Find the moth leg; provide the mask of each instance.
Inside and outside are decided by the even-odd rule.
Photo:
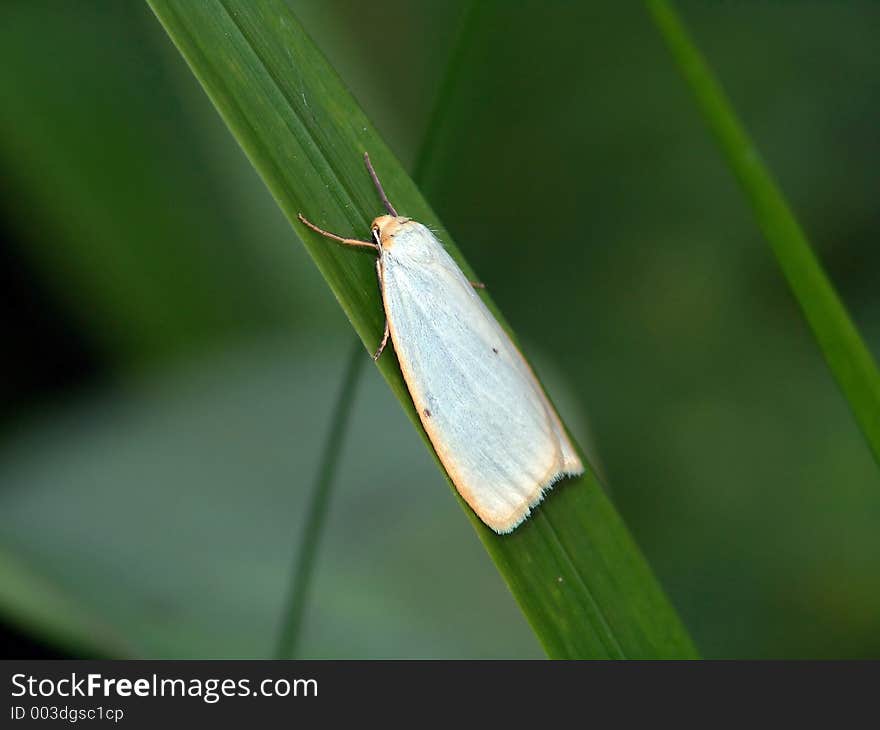
[[[474,289],[483,289],[487,288],[485,283],[471,280],[470,283]]]
[[[389,325],[386,317],[385,324],[384,333],[381,341],[379,345],[377,350],[373,356],[374,361],[378,361],[387,344],[389,338],[390,332]]]
[[[298,215],[299,220],[305,225],[321,235],[334,240],[345,245],[370,248],[375,250],[379,250],[379,246],[375,242],[369,241],[365,241],[358,239],[346,238],[327,231],[317,226],[309,221],[300,213]]]
[[[383,336],[377,350],[373,356],[374,361],[378,361],[378,360],[386,346],[390,335],[390,331],[387,316],[386,316]],[[376,259],[376,271],[379,284],[380,292],[384,289],[384,281],[382,263],[381,257]]]

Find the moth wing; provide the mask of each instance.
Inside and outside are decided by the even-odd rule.
[[[498,532],[509,532],[525,519],[549,487],[563,476],[583,473],[583,467],[554,410],[524,358],[451,257],[426,227],[414,223],[411,230],[381,256],[383,300],[394,346],[414,404],[437,453],[461,495],[484,522]]]

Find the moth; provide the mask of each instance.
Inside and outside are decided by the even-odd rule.
[[[483,285],[468,279],[429,228],[411,218],[400,216],[388,199],[366,152],[364,162],[387,212],[372,221],[371,240],[347,238],[322,229],[299,214],[299,220],[312,231],[345,245],[373,249],[378,255],[376,267],[386,321],[383,335],[373,358],[378,359],[391,339],[414,406],[435,450],[460,495],[486,525],[498,533],[509,533],[521,524],[559,478],[583,474],[584,467],[555,410],[522,354],[475,290]]]

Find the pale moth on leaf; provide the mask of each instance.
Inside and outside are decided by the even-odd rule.
[[[378,359],[391,337],[410,395],[423,425],[441,461],[460,494],[485,524],[499,533],[509,533],[522,523],[556,481],[563,477],[583,474],[584,468],[555,411],[521,353],[474,289],[483,285],[469,281],[432,232],[421,223],[399,216],[384,192],[366,153],[365,162],[388,214],[377,217],[371,225],[371,241],[347,238],[325,231],[299,215],[300,221],[312,230],[345,245],[372,248],[378,253],[377,272],[386,319],[384,334],[373,359]]]

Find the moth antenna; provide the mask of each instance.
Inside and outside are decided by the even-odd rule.
[[[390,202],[372,165],[370,159],[368,152],[364,152],[364,161],[373,182],[388,213],[395,217],[398,217],[398,213]]]

